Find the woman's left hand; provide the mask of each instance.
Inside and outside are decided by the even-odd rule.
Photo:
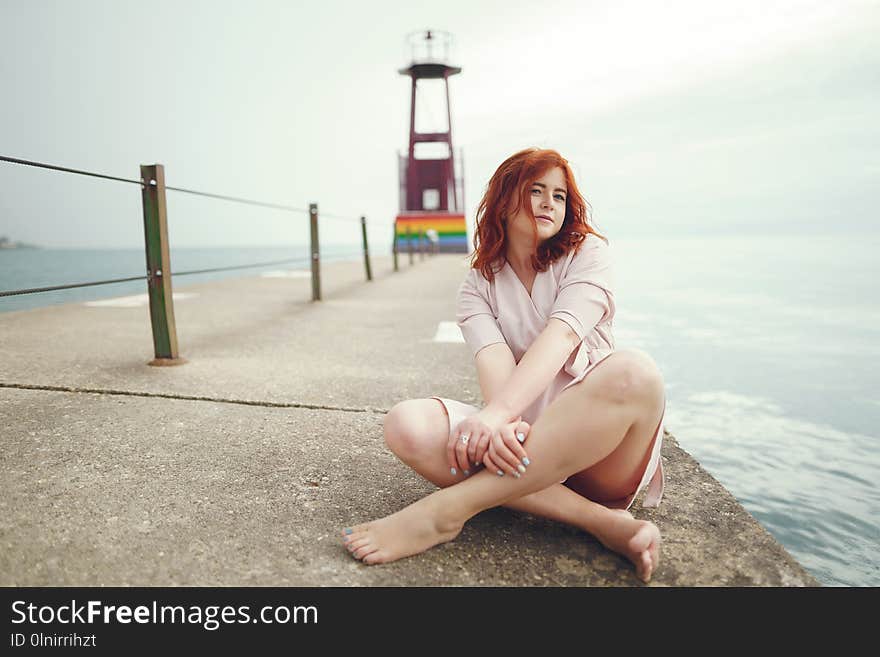
[[[462,420],[449,438],[447,446],[447,460],[453,474],[460,474],[469,475],[475,466],[481,463],[488,448],[492,434],[498,432],[506,423],[503,417],[484,410]]]

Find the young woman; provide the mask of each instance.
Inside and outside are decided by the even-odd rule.
[[[635,519],[627,510],[643,487],[648,489],[642,506],[657,506],[663,493],[663,472],[660,458],[665,400],[663,379],[654,361],[641,351],[615,350],[611,327],[615,311],[611,268],[606,241],[589,226],[586,203],[579,192],[567,161],[557,151],[533,148],[516,153],[498,167],[478,208],[472,267],[458,293],[458,324],[474,357],[485,406],[481,409],[453,400],[434,398],[404,401],[394,406],[383,421],[386,443],[401,460],[441,489],[388,517],[344,529],[342,539],[353,556],[369,564],[389,562],[456,538],[467,519],[486,509],[501,505],[579,527],[634,563],[638,576],[647,582],[658,565],[660,534],[654,523]]]

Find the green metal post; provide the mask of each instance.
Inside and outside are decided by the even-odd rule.
[[[312,283],[312,301],[321,301],[320,262],[320,255],[318,231],[318,205],[312,202],[309,206],[311,233],[311,261]]]
[[[160,164],[140,165],[145,236],[145,245],[150,313],[155,357],[149,365],[176,365],[182,363],[186,360],[179,357],[173,304],[170,256],[167,228],[167,211],[165,189],[164,167]]]
[[[363,241],[363,248],[367,281],[372,281],[371,263],[370,263],[366,224],[366,219],[364,215],[360,217],[361,222]]]

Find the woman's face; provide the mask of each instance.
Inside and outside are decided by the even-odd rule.
[[[533,219],[524,205],[514,216],[508,218],[508,238],[518,243],[532,244],[536,226],[539,244],[556,235],[562,227],[565,216],[567,191],[566,179],[561,167],[553,167],[532,183],[529,189]]]

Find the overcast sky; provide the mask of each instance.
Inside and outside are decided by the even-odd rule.
[[[464,152],[467,211],[470,220],[487,180],[505,157],[526,146],[556,147],[571,162],[600,230],[611,237],[767,232],[875,232],[880,202],[880,3],[861,0],[601,2],[551,0],[544,2],[448,0],[431,4],[388,0],[301,2],[260,0],[248,2],[0,0],[0,95],[0,154],[137,179],[141,163],[163,163],[169,185],[302,207],[317,201],[323,213],[369,219],[372,237],[386,246],[398,204],[397,151],[407,148],[410,80],[396,72],[408,64],[405,35],[425,27],[448,31],[456,38],[451,60],[464,71],[451,79],[453,139]],[[0,235],[49,247],[140,247],[143,242],[140,190],[137,186],[0,163]],[[306,216],[168,193],[172,246],[265,245],[307,242]],[[344,243],[358,239],[356,223],[326,219],[322,224],[322,240]],[[440,119],[444,109],[425,88],[425,119]]]

